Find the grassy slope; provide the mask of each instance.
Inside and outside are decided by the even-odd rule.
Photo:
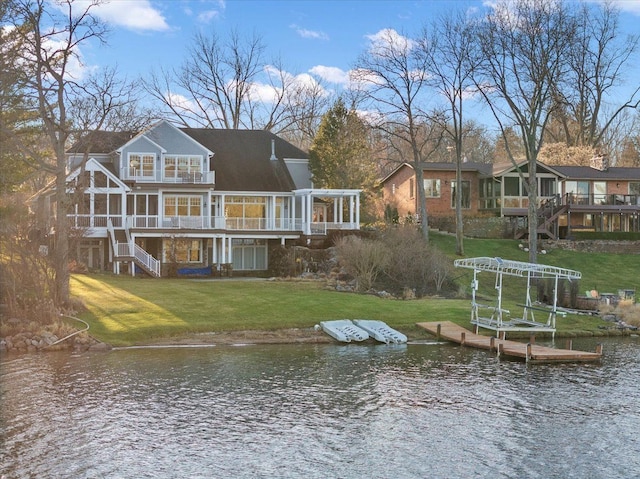
[[[379,319],[413,337],[422,335],[414,323],[424,321],[453,321],[465,326],[469,325],[469,301],[425,299],[412,301],[382,299],[375,296],[341,293],[324,289],[321,283],[301,282],[217,280],[209,281],[166,279],[156,280],[106,275],[73,275],[71,282],[72,294],[82,300],[89,310],[80,317],[90,322],[92,335],[114,345],[140,344],[151,339],[210,331],[265,330],[288,328],[309,328],[323,320],[350,318]],[[583,271],[583,290],[605,285],[608,291],[637,287],[640,256],[584,254],[558,251],[539,257],[539,262]],[[527,261],[527,255],[518,249],[517,242],[506,240],[480,240],[466,239],[465,252],[467,256],[499,256],[509,259]],[[585,316],[575,316],[558,320],[558,333],[598,331],[599,319]],[[455,241],[454,237],[432,234],[432,242],[453,256]],[[471,276],[469,270],[455,270],[458,280],[468,291]],[[507,287],[508,300],[522,302],[522,288]]]

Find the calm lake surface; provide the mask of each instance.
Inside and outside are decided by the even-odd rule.
[[[542,478],[640,478],[640,338],[604,340],[605,357],[600,364],[527,365],[519,362],[501,361],[485,352],[447,344],[371,345],[276,345],[194,348],[129,349],[100,353],[53,353],[3,357],[0,363],[1,392],[0,477],[7,478]],[[575,341],[574,347],[593,351],[596,341]]]

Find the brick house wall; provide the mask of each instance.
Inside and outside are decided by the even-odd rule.
[[[415,179],[414,170],[405,164],[384,181],[383,196],[384,204],[397,208],[400,217],[416,214],[417,210],[417,195],[415,187]],[[440,179],[440,197],[427,197],[426,201],[428,214],[435,217],[450,216],[455,214],[455,209],[452,205],[451,199],[452,195],[452,185],[455,181],[456,175],[455,169],[451,170],[432,170],[424,169],[424,179]],[[462,171],[462,180],[470,182],[470,208],[463,208],[463,215],[474,215],[478,214],[479,198],[479,182],[477,172],[469,171]]]

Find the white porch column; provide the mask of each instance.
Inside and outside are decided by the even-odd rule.
[[[340,196],[339,201],[339,223],[344,223],[344,197],[342,196]]]
[[[295,207],[296,205],[296,197],[294,196],[289,198],[288,197],[289,203],[289,215],[288,219],[289,225],[289,230],[295,230],[295,225],[296,211]]]
[[[355,210],[355,229],[359,229],[360,223],[360,195],[356,193],[355,200],[355,205],[356,203]]]
[[[305,234],[310,235],[311,233],[311,223],[313,219],[313,196],[314,195],[310,194],[307,198],[306,207],[306,219]]]
[[[232,239],[233,238],[229,237],[227,239],[228,242],[227,249],[228,254],[226,263],[232,264],[233,262],[233,254],[232,243]]]
[[[126,204],[127,206],[126,197],[126,193],[122,193],[120,194],[121,202],[121,227],[125,228],[129,227],[126,224],[127,211]],[[131,214],[135,214],[135,200],[134,203],[134,212]],[[147,210],[147,216],[148,214],[148,209]],[[136,198],[135,195],[134,198]]]

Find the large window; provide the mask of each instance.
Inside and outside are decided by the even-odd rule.
[[[589,204],[589,181],[565,181],[565,192],[569,197],[570,202],[576,204]]]
[[[440,179],[424,179],[424,186],[425,196],[428,198],[436,198],[440,197]]]
[[[470,181],[461,181],[462,188],[461,193],[462,194],[461,203],[461,208],[466,209],[470,208]],[[451,207],[455,209],[456,201],[456,196],[457,182],[452,181],[451,186]]]
[[[202,156],[179,156],[167,155],[164,159],[164,172],[165,178],[171,178],[192,179],[201,175],[202,171]]]
[[[267,270],[267,248],[265,240],[255,239],[234,239],[232,242],[233,266],[233,270]]]
[[[556,194],[555,186],[556,182],[555,178],[543,177],[539,179],[540,188],[539,195],[542,197],[550,197]]]
[[[163,213],[164,217],[186,216],[197,217],[201,216],[202,206],[201,208],[202,200],[201,196],[188,196],[168,195],[164,197],[164,211]]]
[[[593,184],[593,204],[607,204],[607,187],[606,182],[595,181]]]
[[[629,185],[629,194],[632,195],[640,195],[640,182],[630,182]]]
[[[154,169],[155,155],[153,154],[129,153],[129,173],[131,176],[154,177]]]
[[[480,192],[481,208],[491,209],[499,207],[500,203],[500,183],[496,180],[492,178],[480,179]]]
[[[517,197],[521,196],[520,183],[520,177],[504,177],[504,196],[510,196]]]
[[[202,263],[202,240],[195,239],[171,239],[167,238],[163,240],[163,262],[170,263]]]
[[[258,196],[254,197],[250,196],[228,196],[225,202],[225,215],[227,222],[227,227],[233,229],[264,229],[266,218],[266,197]]]

